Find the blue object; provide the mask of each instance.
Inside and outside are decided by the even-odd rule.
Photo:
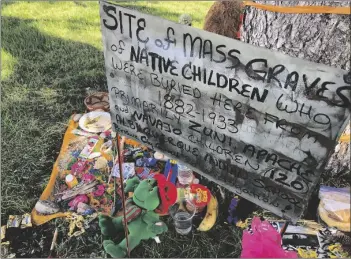
[[[74,151],[73,150],[72,155],[73,157],[78,158],[79,154],[80,156],[80,151],[78,150]]]
[[[135,165],[138,167],[154,167],[156,165],[157,161],[156,159],[152,158],[140,158],[135,161]]]
[[[229,224],[231,224],[236,225],[236,224],[239,220],[237,215],[236,214],[236,208],[238,204],[239,198],[234,197],[231,201],[231,202],[229,206],[228,211],[229,214],[227,220]]]
[[[101,172],[97,169],[91,168],[89,171],[89,173],[93,174],[96,175],[94,174]]]
[[[93,214],[95,210],[91,208],[86,210],[85,209],[84,213],[81,214],[83,215],[89,215]]]
[[[152,167],[156,165],[157,161],[156,159],[152,158],[148,158],[146,159],[145,160],[145,165],[149,167]]]
[[[144,164],[144,160],[141,158],[140,158],[135,161],[135,165],[138,167],[143,167]]]
[[[120,211],[118,210],[122,209],[122,200],[117,200],[116,203],[116,208],[115,206],[116,211]]]
[[[165,176],[167,181],[172,182],[174,184],[176,184],[176,181],[178,173],[178,168],[177,164],[172,164],[170,160],[168,160],[165,166],[164,172],[164,176]]]

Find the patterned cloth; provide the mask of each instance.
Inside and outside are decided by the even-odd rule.
[[[126,220],[128,224],[130,222],[139,216],[142,212],[143,210],[139,207],[135,205],[132,198],[128,198],[125,203],[126,207]],[[122,223],[125,224],[125,221],[123,216],[122,221]]]

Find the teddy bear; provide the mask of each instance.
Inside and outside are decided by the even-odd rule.
[[[160,220],[159,215],[164,214],[168,207],[176,202],[177,196],[176,187],[171,183],[166,181],[163,175],[156,176],[157,177],[140,181],[138,177],[129,178],[126,182],[125,193],[133,192],[133,196],[127,199],[125,203],[126,211],[126,217],[128,232],[129,247],[130,251],[140,244],[141,240],[147,240],[165,232],[169,229],[166,224]],[[101,214],[99,217],[99,225],[101,229],[101,233],[105,236],[112,238],[124,233],[124,216],[112,217]],[[120,243],[116,244],[110,239],[104,240],[103,245],[105,251],[113,257],[118,258],[126,257],[128,250],[125,237]]]

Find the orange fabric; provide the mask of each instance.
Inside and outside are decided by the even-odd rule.
[[[58,163],[63,155],[66,153],[70,142],[77,138],[78,136],[71,132],[78,127],[79,123],[74,121],[71,116],[63,141],[59,155],[55,163],[48,183],[45,189],[40,197],[40,200],[45,200],[52,199],[52,196],[56,180],[59,175]],[[61,212],[50,215],[42,215],[38,214],[34,207],[31,214],[33,225],[40,225],[45,223],[55,218],[61,217],[65,217],[71,215],[71,212]],[[99,149],[103,143],[103,139],[99,139],[99,141],[94,149]]]
[[[40,197],[40,200],[47,200],[51,198],[52,194],[59,171],[58,168],[58,162],[60,158],[67,150],[68,146],[71,141],[75,136],[71,131],[78,127],[78,122],[75,122],[71,119],[69,123],[68,127],[64,136],[63,143],[58,157],[53,167],[53,169],[48,183],[45,189]],[[40,225],[45,223],[55,218],[62,217],[64,217],[69,215],[72,213],[67,212],[65,213],[61,212],[50,215],[41,215],[36,212],[35,208],[33,208],[31,215],[32,219],[32,223],[35,225]]]
[[[306,13],[315,13],[322,14],[320,13],[337,14],[351,14],[351,12],[350,7],[344,7],[322,6],[277,6],[261,4],[250,1],[243,1],[244,5],[248,6],[252,6],[263,10],[275,12],[286,13],[301,13],[299,14]]]

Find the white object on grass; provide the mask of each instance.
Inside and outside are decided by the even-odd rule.
[[[162,243],[161,242],[158,236],[154,237],[154,239],[156,242],[156,243],[160,244],[158,243]]]
[[[192,26],[192,19],[190,15],[188,14],[184,14],[180,15],[179,19],[179,23],[182,24],[190,26]]]
[[[97,133],[103,132],[108,130],[112,127],[111,118],[110,114],[106,112],[95,111],[84,114],[80,119],[79,122],[79,127],[84,130],[88,132]]]

